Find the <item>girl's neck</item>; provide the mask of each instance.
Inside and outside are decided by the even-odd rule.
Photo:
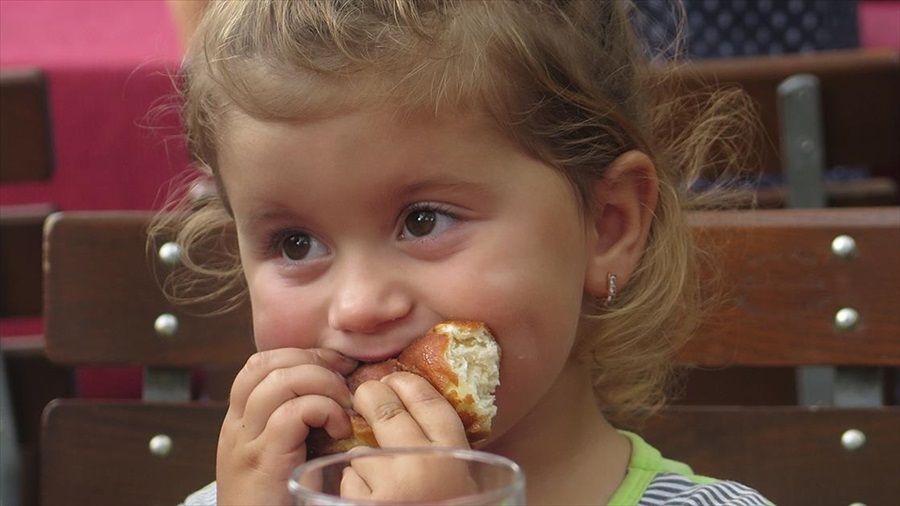
[[[503,455],[517,462],[526,472],[528,504],[605,504],[624,479],[631,452],[629,441],[605,420],[595,402],[588,373],[580,366],[569,364],[543,399],[525,418],[485,449]]]

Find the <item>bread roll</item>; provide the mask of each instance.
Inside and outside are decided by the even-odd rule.
[[[466,321],[448,321],[440,323],[410,344],[397,358],[382,362],[362,365],[347,378],[348,385],[352,393],[365,381],[379,379],[393,372],[402,371],[415,373],[425,378],[441,393],[456,410],[465,428],[469,443],[474,445],[487,439],[490,434],[492,420],[496,413],[494,392],[499,383],[500,349],[490,332],[483,323]],[[322,429],[313,429],[307,440],[308,458],[343,452],[357,446],[378,446],[371,428],[362,416],[349,409],[353,432],[353,437],[335,441]]]

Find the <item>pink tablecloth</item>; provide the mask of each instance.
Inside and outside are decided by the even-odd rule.
[[[49,183],[6,185],[0,190],[0,200],[4,205],[49,202],[64,210],[87,209],[142,209],[156,207],[161,203],[160,186],[186,167],[186,156],[179,136],[177,114],[159,115],[154,109],[173,97],[170,75],[178,66],[181,51],[174,25],[163,0],[88,1],[4,0],[0,2],[0,68],[36,67],[44,70],[48,76],[50,109],[56,159],[55,173]]]

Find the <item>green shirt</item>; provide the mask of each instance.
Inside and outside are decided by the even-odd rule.
[[[732,500],[743,505],[755,504],[768,506],[772,504],[755,491],[738,483],[697,475],[687,464],[662,457],[660,452],[634,433],[621,431],[631,442],[632,453],[625,478],[608,503],[612,506],[624,506],[675,503],[690,499],[692,504],[722,506]]]

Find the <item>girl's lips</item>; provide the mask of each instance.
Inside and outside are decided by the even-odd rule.
[[[412,343],[427,333],[427,328],[425,332],[419,332],[411,334],[402,334],[390,336],[384,336],[376,340],[371,338],[365,341],[361,340],[357,340],[351,343],[347,343],[341,347],[347,351],[341,352],[347,357],[358,361],[360,365],[383,362],[387,360],[396,358]]]
[[[358,361],[360,365],[383,362],[389,359],[397,358],[415,339],[400,339],[382,343],[391,346],[390,348],[379,347],[374,343],[370,343],[373,345],[367,349],[358,349],[361,348],[368,348],[365,346],[356,346],[351,353],[343,353],[348,357]]]
[[[385,361],[389,359],[395,358],[400,355],[400,351],[392,353],[388,353],[377,355],[370,355],[366,356],[360,355],[354,356],[354,359],[360,362],[360,365],[366,364],[377,363]]]

